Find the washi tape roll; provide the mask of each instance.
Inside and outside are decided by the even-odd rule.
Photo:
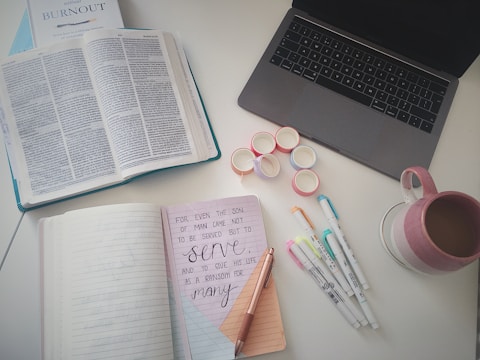
[[[317,157],[316,153],[312,147],[305,145],[299,145],[293,149],[291,153],[290,160],[292,166],[297,170],[304,169],[308,169],[312,167],[316,163]]]
[[[244,148],[240,148],[235,150],[232,154],[231,159],[231,166],[234,172],[240,175],[246,175],[252,173],[254,170],[254,165],[255,155],[250,149]]]
[[[275,177],[279,174],[280,170],[280,163],[278,159],[275,155],[271,154],[265,154],[258,157],[254,160],[254,170],[256,174],[260,177],[264,179],[270,179]]]
[[[281,152],[287,153],[291,152],[294,148],[298,146],[300,139],[300,135],[294,128],[286,126],[288,127],[282,127],[276,132],[275,137],[277,148]]]
[[[276,146],[276,142],[274,137],[271,133],[265,132],[258,132],[252,137],[251,142],[251,148],[255,155],[258,156],[265,154],[271,153],[275,150]]]
[[[296,193],[302,196],[309,196],[314,194],[318,189],[320,184],[320,180],[317,174],[313,170],[309,169],[302,169],[297,171],[292,180],[292,187]]]

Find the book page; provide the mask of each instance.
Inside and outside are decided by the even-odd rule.
[[[209,154],[200,153],[193,135],[204,137],[204,133],[196,134],[192,132],[166,49],[162,31],[120,30],[99,30],[86,35],[87,44],[86,48],[106,123],[120,167],[125,177],[133,176],[139,173],[161,168],[185,164],[207,159]]]
[[[234,344],[260,270],[262,258],[267,248],[267,243],[260,205],[257,196],[242,196],[169,207],[165,210],[168,216],[168,230],[171,235],[166,237],[170,264],[180,295],[179,301],[185,320],[192,360],[234,359]],[[285,345],[283,330],[275,287],[271,286],[267,291],[262,292],[262,297],[251,328],[252,335],[246,345],[246,355],[254,355],[283,349]]]
[[[175,81],[178,87],[179,93],[182,100],[190,127],[194,135],[193,139],[196,143],[200,158],[201,157],[213,158],[219,156],[219,151],[215,143],[205,109],[191,71],[184,51],[182,47],[181,40],[177,37],[170,33],[164,33],[165,44],[168,52],[171,66],[175,77]]]
[[[10,159],[15,162],[11,167],[19,205],[28,208],[123,182],[130,178],[155,170],[214,159],[220,154],[183,52],[171,34],[152,30],[111,30],[101,29],[88,32],[80,39],[74,39],[12,56],[0,62],[0,97],[3,111],[0,120]]]
[[[146,204],[129,204],[105,206],[74,211],[47,220],[43,222],[44,274],[44,359],[173,359],[169,299],[161,217],[161,212],[158,206]]]
[[[7,134],[9,147],[8,149],[16,163],[12,168],[22,199],[39,202],[54,198],[65,196],[119,180],[99,108],[79,39],[41,51],[36,49],[7,58],[1,63],[0,74],[0,92],[3,96],[2,103],[4,114],[3,132]]]

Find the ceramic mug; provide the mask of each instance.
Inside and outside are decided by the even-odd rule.
[[[457,270],[474,261],[480,257],[480,203],[472,197],[464,193],[453,191],[438,192],[431,176],[424,167],[411,167],[404,170],[400,178],[401,188],[405,203],[401,210],[397,213],[392,221],[391,234],[391,242],[393,255],[405,265],[410,268],[424,273],[435,274]],[[423,195],[419,198],[414,191],[412,183],[414,174],[418,178],[422,186]]]

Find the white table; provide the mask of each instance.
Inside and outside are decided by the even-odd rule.
[[[277,249],[274,270],[287,340],[286,351],[259,357],[265,359],[475,359],[477,312],[477,263],[473,264],[455,273],[443,276],[422,276],[401,268],[384,251],[378,235],[379,223],[385,211],[401,199],[397,182],[304,138],[301,143],[313,146],[319,155],[315,169],[321,176],[320,192],[328,195],[334,202],[341,216],[343,228],[371,285],[366,295],[381,327],[376,332],[367,327],[357,331],[348,326],[309,277],[294,264],[284,250],[286,241],[302,233],[289,210],[294,205],[304,207],[318,227],[323,224],[315,197],[299,197],[289,185],[294,170],[288,165],[287,156],[279,155],[283,166],[281,176],[269,182],[252,175],[240,177],[230,170],[230,155],[235,148],[248,146],[251,136],[258,131],[276,131],[277,126],[238,107],[237,97],[289,5],[290,0],[156,0],[120,0],[125,25],[129,27],[156,28],[177,31],[183,39],[185,48],[223,154],[219,161],[164,171],[141,178],[126,185],[30,211],[25,214],[0,274],[0,359],[41,359],[39,251],[36,239],[36,223],[39,218],[62,213],[72,209],[111,203],[143,201],[168,204],[253,193],[259,196],[263,208],[269,244]],[[459,190],[480,199],[480,97],[480,58],[461,79],[457,94],[430,169],[439,190]],[[4,254],[20,216],[14,201],[5,151],[2,146],[0,153],[0,203],[2,207],[0,221],[0,256]],[[0,0],[0,56],[6,56],[23,12],[23,3]]]

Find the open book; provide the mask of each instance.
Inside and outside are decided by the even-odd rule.
[[[69,40],[47,47],[35,49],[6,58],[0,64],[0,118],[18,203],[21,209],[26,209],[124,182],[134,177],[156,170],[215,159],[221,155],[180,43],[176,37],[169,33],[155,30],[111,30],[101,29],[88,32],[82,38]]]
[[[41,250],[43,305],[43,359],[171,359],[218,360],[233,359],[235,341],[260,271],[267,244],[260,204],[256,196],[250,195],[165,207],[149,204],[118,204],[77,210],[41,220],[39,226]],[[275,285],[273,281],[262,292],[242,356],[251,356],[285,349],[285,338]]]

